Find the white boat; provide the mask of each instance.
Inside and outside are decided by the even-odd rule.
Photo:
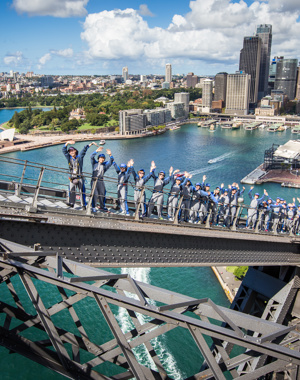
[[[103,145],[107,142],[104,140],[100,140],[99,143],[99,145]]]

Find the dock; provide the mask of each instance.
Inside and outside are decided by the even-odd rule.
[[[241,183],[246,184],[252,185],[257,184],[260,179],[264,177],[267,173],[263,168],[263,164],[262,164],[254,170],[245,177],[240,181]]]

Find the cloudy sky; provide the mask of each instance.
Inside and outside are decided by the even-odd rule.
[[[232,73],[238,69],[239,53],[243,43],[243,37],[253,35],[258,24],[272,24],[273,30],[272,56],[282,55],[286,58],[300,58],[300,0],[294,0],[195,0],[191,1],[159,0],[121,0],[1,0],[0,8],[1,14],[0,71],[12,70],[22,72],[32,71],[42,74],[89,74],[120,74],[123,66],[128,66],[130,74],[164,74],[165,63],[172,63],[173,74],[193,72],[198,75],[216,74],[221,71]]]

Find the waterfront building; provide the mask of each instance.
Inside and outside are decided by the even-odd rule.
[[[176,101],[167,103],[166,104],[167,109],[169,109],[171,113],[171,117],[174,119],[182,118],[186,117],[186,114],[185,103],[181,102],[174,102]]]
[[[227,81],[226,104],[226,113],[241,115],[247,115],[249,111],[250,82],[251,78],[249,74],[241,73],[237,73],[235,74],[229,74],[227,77]]]
[[[197,86],[198,81],[198,77],[196,74],[195,76],[193,72],[191,72],[187,74],[186,81],[186,87],[189,88],[195,88],[196,84]]]
[[[296,92],[296,100],[300,100],[300,66],[298,66],[297,73],[297,77]]]
[[[251,75],[250,90],[250,94],[249,103],[257,103],[258,93],[258,89],[260,73],[261,49],[261,38],[257,36],[253,36],[251,37],[244,37],[243,47],[240,52],[239,70]]]
[[[190,94],[188,93],[182,92],[180,93],[175,93],[174,98],[174,102],[177,103],[184,103],[185,109],[185,117],[188,117],[189,112],[189,108]]]
[[[123,80],[126,84],[126,82],[129,78],[128,67],[126,66],[122,68],[122,74]]]
[[[272,40],[272,25],[268,24],[262,24],[257,26],[256,36],[260,37],[261,41],[260,67],[259,73],[258,96],[258,100],[267,95],[268,91],[268,83],[269,73],[270,59]]]
[[[119,134],[121,135],[125,135],[140,134],[146,131],[147,121],[147,116],[144,114],[142,109],[131,109],[133,110],[129,110],[119,111]]]
[[[277,90],[282,90],[287,96],[291,100],[295,99],[296,85],[297,73],[298,59],[282,59],[277,62],[276,69],[276,75],[274,89]]]
[[[209,79],[207,79],[203,82],[202,101],[202,111],[203,113],[207,113],[211,112],[212,104],[212,97],[213,81]]]
[[[275,56],[271,61],[269,71],[269,87],[272,89],[270,90],[274,89],[275,80],[276,76],[276,71],[277,63],[280,59],[281,60],[285,58],[282,56]]]
[[[172,66],[169,62],[167,65],[166,63],[165,70],[165,82],[170,82],[168,83],[172,82]]]
[[[145,110],[144,113],[146,115],[147,119],[147,124],[150,125],[155,126],[162,125],[168,123],[172,120],[171,112],[170,109],[162,108],[155,108],[157,109],[149,110]]]
[[[215,80],[214,99],[214,101],[219,101],[220,99],[223,103],[224,106],[226,104],[226,100],[227,80],[227,75],[229,75],[225,72],[221,72],[217,74],[216,73]]]

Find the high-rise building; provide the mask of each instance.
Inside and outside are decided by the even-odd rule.
[[[257,103],[258,91],[259,81],[260,75],[261,49],[261,38],[258,36],[251,37],[244,37],[243,47],[240,52],[240,56],[239,69],[240,71],[245,73],[251,75],[250,92],[250,103]]]
[[[300,100],[300,66],[298,66],[297,74],[297,78],[296,93],[296,99],[299,100]]]
[[[268,81],[269,89],[271,89],[271,92],[274,88],[275,81],[276,75],[276,71],[277,63],[278,61],[283,59],[285,57],[281,56],[282,57],[275,56],[271,61],[269,69],[269,79]]]
[[[244,115],[248,114],[249,110],[250,82],[251,80],[250,74],[240,73],[234,74],[228,74],[227,79],[226,105],[226,113],[228,113],[240,115]]]
[[[128,69],[128,68],[127,66],[126,66],[122,68],[122,76],[125,83],[129,78]]]
[[[126,135],[139,134],[145,131],[147,123],[147,116],[144,114],[142,109],[131,109],[133,110],[129,110],[119,111],[119,131],[120,135]]]
[[[190,88],[195,88],[195,87],[198,82],[198,77],[196,74],[195,76],[193,72],[191,72],[187,74],[186,81],[186,87],[188,88],[192,87]]]
[[[212,97],[213,81],[209,79],[207,79],[203,82],[202,99],[202,108],[203,112],[209,112],[211,111],[212,103]]]
[[[165,72],[165,82],[170,82],[168,83],[172,82],[172,66],[169,62],[167,65],[166,63]]]
[[[227,80],[227,75],[229,75],[225,72],[221,72],[221,73],[216,74],[215,78],[215,82],[214,99],[216,101],[222,100],[222,103],[223,101],[225,106],[226,102],[226,98]]]
[[[268,24],[262,24],[257,26],[256,35],[261,38],[261,45],[260,66],[259,75],[258,96],[258,100],[264,97],[268,92],[268,81],[269,75],[270,57],[271,53],[272,35],[272,25]]]
[[[189,113],[189,105],[190,95],[191,94],[182,92],[183,93],[175,93],[174,98],[174,102],[177,103],[184,103],[185,107],[185,116],[187,117]]]
[[[295,98],[296,86],[297,73],[298,59],[282,59],[277,62],[276,69],[275,85],[274,88],[276,90],[282,90],[288,97],[291,101]]]

